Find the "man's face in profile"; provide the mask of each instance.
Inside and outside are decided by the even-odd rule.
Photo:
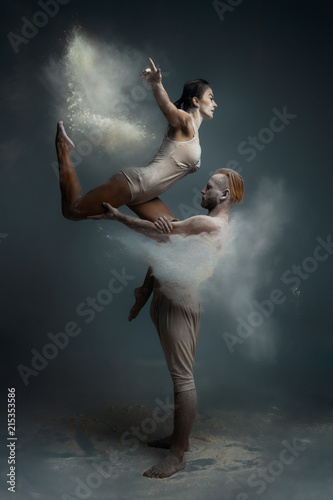
[[[222,174],[217,174],[210,179],[207,184],[205,188],[201,191],[202,197],[201,206],[207,210],[211,210],[214,208],[220,203],[222,195],[221,186],[220,186],[222,178],[226,177]]]

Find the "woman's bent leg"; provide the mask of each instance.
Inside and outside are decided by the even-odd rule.
[[[143,284],[139,287],[135,288],[134,292],[135,298],[135,303],[132,307],[130,311],[129,318],[129,322],[136,318],[139,313],[146,303],[150,296],[153,290],[154,278],[153,271],[152,267],[149,267],[144,280]]]
[[[165,216],[171,220],[176,220],[172,213],[165,203],[158,198],[156,198],[148,202],[138,205],[132,206],[128,206],[133,212],[141,218],[153,222],[160,216]],[[134,293],[136,301],[131,310],[129,316],[129,321],[137,317],[137,316],[146,303],[153,289],[154,276],[153,275],[153,269],[149,266],[143,285],[135,289]]]
[[[56,139],[56,147],[58,156],[59,170],[60,186],[62,198],[62,210],[64,217],[73,220],[83,220],[92,215],[97,215],[106,211],[101,203],[106,202],[117,208],[128,203],[131,198],[130,190],[126,179],[122,173],[116,173],[106,183],[91,190],[85,196],[80,197],[81,191],[81,187],[74,168],[70,158],[71,142],[66,133],[61,122],[59,122]]]
[[[148,202],[133,206],[133,205],[128,206],[132,211],[142,219],[144,219],[153,222],[159,217],[163,216],[167,217],[171,220],[177,220],[172,213],[168,207],[163,201],[158,198],[154,198],[153,200],[148,201]]]
[[[126,179],[120,171],[111,177],[107,182],[93,189],[73,203],[70,208],[70,215],[76,220],[80,220],[85,219],[89,216],[104,213],[106,210],[102,203],[106,202],[116,208],[127,204],[131,197],[131,194]]]
[[[74,144],[70,142],[63,126],[63,122],[61,120],[57,125],[56,141],[55,141],[58,159],[60,187],[62,199],[62,211],[64,216],[67,217],[68,210],[72,203],[78,199],[81,193],[81,187],[75,172],[75,170],[71,161],[69,153],[72,148],[73,150]]]

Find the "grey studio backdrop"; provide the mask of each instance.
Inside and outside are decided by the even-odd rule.
[[[228,166],[241,172],[245,182],[245,202],[234,209],[236,257],[229,255],[202,291],[203,312],[194,373],[199,397],[198,411],[202,418],[219,411],[236,412],[245,427],[254,413],[277,411],[290,422],[303,417],[327,423],[332,407],[332,194],[331,150],[332,104],[332,5],[328,2],[291,1],[161,2],[56,1],[46,7],[43,2],[1,2],[2,63],[1,206],[0,247],[2,272],[1,355],[4,434],[6,439],[6,396],[9,386],[16,389],[17,422],[37,421],[50,413],[61,416],[119,405],[141,404],[151,408],[172,398],[172,385],[147,305],[135,322],[126,321],[133,299],[133,290],[143,279],[147,266],[140,240],[112,221],[72,223],[61,216],[54,141],[56,121],[62,118],[70,127],[68,105],[75,100],[67,82],[74,81],[64,55],[75,32],[87,42],[81,53],[88,53],[89,44],[102,54],[94,69],[104,77],[96,91],[96,106],[112,119],[113,113],[122,113],[121,129],[130,119],[135,127],[132,144],[127,144],[111,122],[109,132],[114,138],[106,147],[92,141],[90,124],[75,122],[72,136],[76,144],[76,168],[84,193],[124,167],[145,165],[159,148],[166,122],[139,74],[150,56],[162,68],[164,86],[174,102],[180,95],[185,80],[200,76],[211,83],[218,106],[213,120],[201,126],[202,165],[198,173],[187,177],[161,196],[179,219],[199,213],[199,193],[214,169]],[[321,450],[312,450],[290,496],[279,496],[274,489],[268,498],[332,498],[326,469],[313,469],[315,455],[326,464],[329,437]],[[31,470],[23,480],[26,458],[35,456],[35,447],[21,445],[21,475],[17,475],[18,498],[60,498],[65,489],[47,486]],[[19,490],[20,479],[44,496],[26,496]],[[104,98],[110,59],[116,64],[109,72],[114,92]],[[299,479],[308,477],[313,473],[313,488],[306,489]],[[91,498],[109,498],[96,490]],[[144,129],[144,139],[134,137],[135,133]],[[6,449],[2,470],[7,473]],[[314,496],[321,483],[323,494]]]

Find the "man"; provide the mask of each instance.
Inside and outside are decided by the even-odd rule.
[[[159,282],[154,279],[154,292],[151,308],[151,316],[158,332],[167,363],[174,384],[174,428],[173,435],[152,445],[171,449],[168,454],[162,461],[143,473],[146,477],[161,478],[168,477],[187,466],[184,454],[189,448],[189,436],[196,415],[197,397],[193,375],[193,367],[195,351],[198,336],[200,315],[199,304],[196,298],[189,302],[187,296],[184,302],[174,301],[163,292]],[[191,217],[183,221],[171,221],[165,217],[160,217],[154,223],[123,214],[105,202],[107,212],[98,216],[89,217],[93,219],[108,219],[115,220],[124,224],[131,229],[160,242],[165,242],[177,235],[188,237],[199,235],[213,238],[225,230],[230,212],[235,202],[241,202],[244,194],[244,183],[242,177],[232,169],[218,169],[202,191],[202,199],[201,206],[208,210],[208,214]],[[136,316],[150,294],[149,286],[142,285],[141,289],[136,289],[136,303],[131,312],[130,319]]]

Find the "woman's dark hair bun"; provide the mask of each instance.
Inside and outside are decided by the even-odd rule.
[[[185,111],[189,109],[193,106],[192,98],[194,97],[201,98],[206,90],[210,85],[206,80],[202,79],[191,79],[185,83],[183,88],[183,92],[181,96],[174,104],[178,109],[183,108]]]

